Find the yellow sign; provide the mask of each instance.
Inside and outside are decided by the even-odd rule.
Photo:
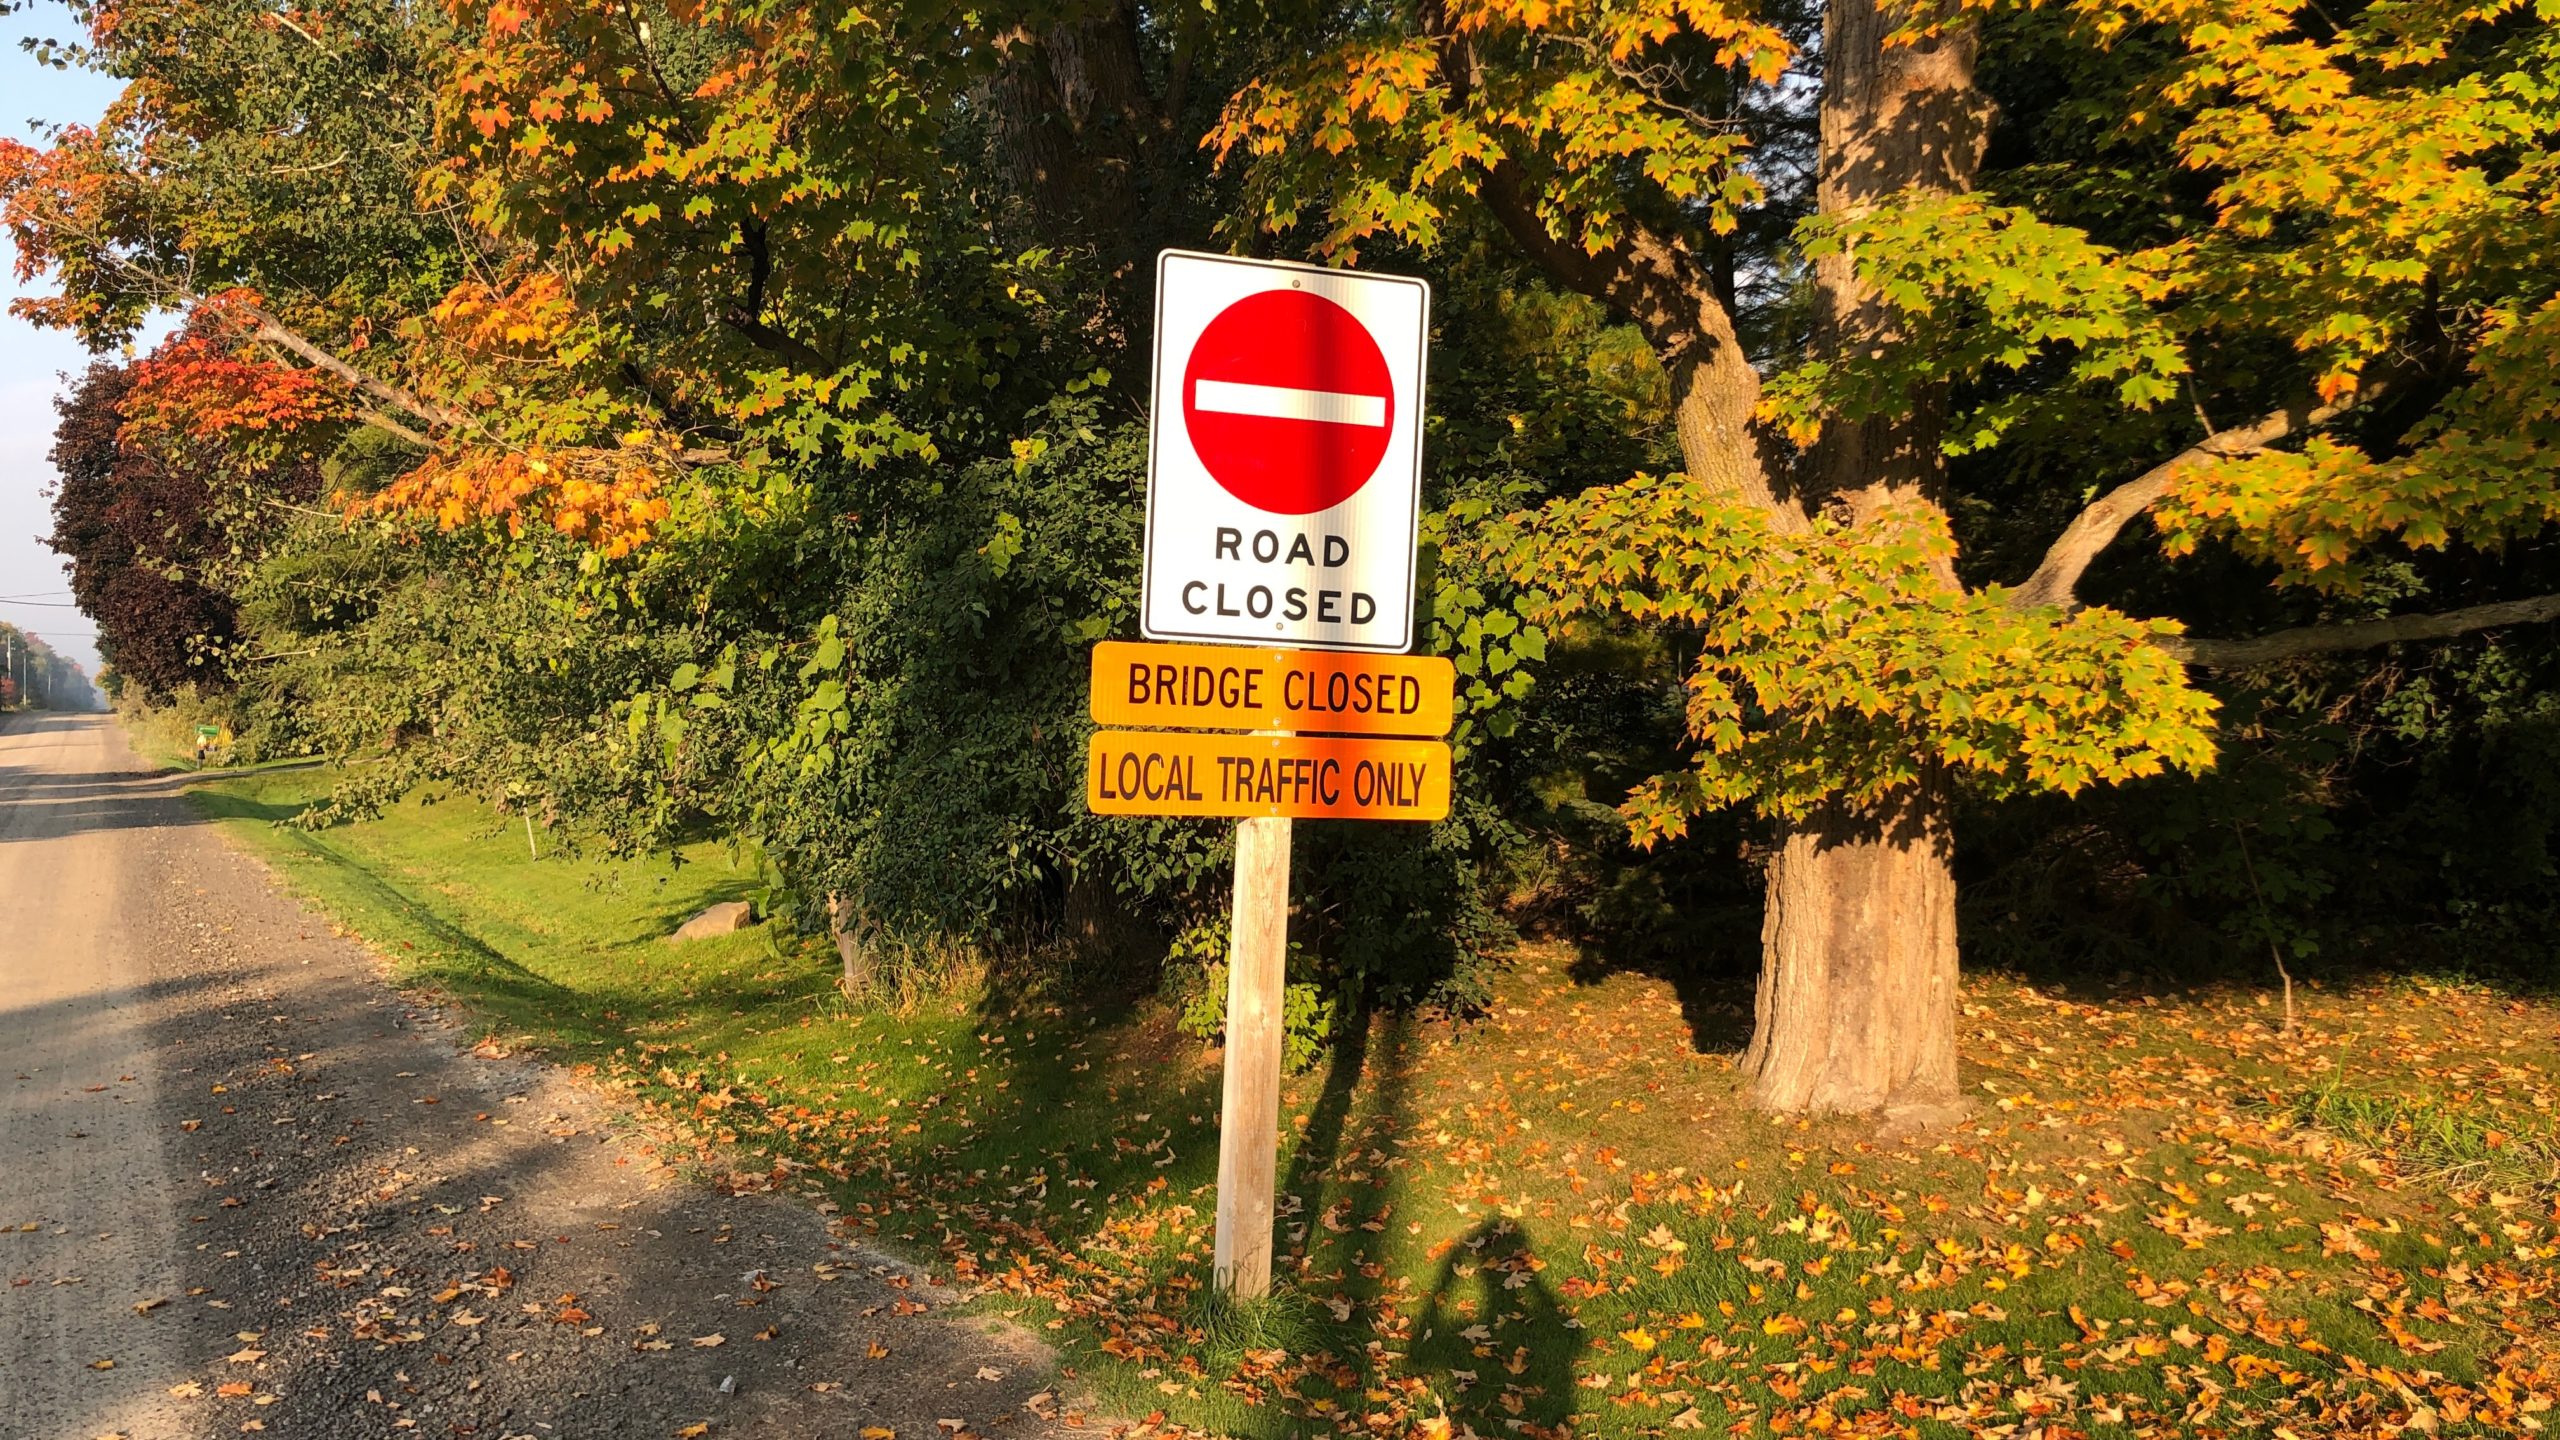
[[[1153,644],[1105,641],[1094,648],[1091,672],[1091,713],[1096,723],[1197,729],[1281,731],[1434,737],[1447,734],[1453,722],[1454,669],[1447,658],[1211,645]]]
[[[1451,753],[1445,742],[1300,735],[1276,736],[1104,730],[1094,735],[1089,749],[1088,804],[1094,814],[1213,817],[1275,817],[1434,821],[1449,814],[1451,795]]]

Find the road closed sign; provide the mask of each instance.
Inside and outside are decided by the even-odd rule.
[[[1142,622],[1146,637],[1399,652],[1411,647],[1429,291],[1422,280],[1168,250],[1160,256]]]

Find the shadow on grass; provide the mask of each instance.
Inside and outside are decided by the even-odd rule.
[[[219,787],[192,789],[187,797],[208,819],[257,821],[269,824],[279,845],[328,867],[331,887],[344,901],[384,917],[415,938],[369,937],[383,945],[395,943],[414,953],[403,961],[404,979],[431,981],[462,989],[519,1023],[555,1019],[584,1008],[582,994],[536,973],[426,905],[375,870],[355,860],[319,836],[281,823],[301,813],[306,802],[285,803],[237,794]]]
[[[1480,1378],[1453,1403],[1451,1415],[1482,1435],[1520,1434],[1534,1437],[1563,1435],[1576,1410],[1576,1367],[1588,1342],[1540,1272],[1530,1240],[1508,1220],[1487,1220],[1470,1229],[1441,1259],[1419,1320],[1424,1338],[1416,1347],[1420,1367],[1439,1374],[1468,1369]]]
[[[1596,985],[1617,974],[1635,974],[1657,979],[1670,987],[1679,1004],[1694,1047],[1700,1053],[1735,1053],[1746,1045],[1751,1035],[1758,955],[1733,944],[1705,954],[1677,957],[1652,957],[1633,961],[1613,960],[1597,949],[1578,946],[1565,974],[1577,985]]]
[[[298,800],[288,803],[260,799],[238,793],[211,782],[213,777],[192,777],[188,780],[206,779],[209,783],[193,784],[186,789],[186,796],[206,818],[217,821],[228,820],[254,821],[280,825],[295,818],[308,808],[309,801]]]
[[[773,1164],[772,1184],[800,1188],[776,1157],[834,1173],[828,1189],[861,1230],[912,1254],[1003,1274],[1019,1263],[1056,1278],[1036,1288],[1085,1308],[1060,1338],[1078,1364],[1121,1326],[1148,1328],[1174,1346],[1209,1276],[1182,1245],[1130,1246],[1123,1225],[1205,1226],[1214,1202],[1219,1075],[1160,1016],[1097,973],[1093,994],[1051,1002],[999,983],[978,999],[903,1013],[848,1006],[833,994],[831,955],[720,942],[665,948],[647,931],[667,897],[607,883],[609,904],[581,910],[566,943],[516,934],[511,916],[577,878],[565,871],[449,869],[461,852],[398,839],[376,846],[365,829],[312,833],[273,825],[299,810],[297,787],[214,786],[194,797],[208,817],[257,826],[261,848],[297,860],[282,870],[395,958],[406,978],[435,985],[499,1025],[527,1030],[556,1060],[589,1059],[638,1098],[705,1119],[724,1144],[700,1156],[716,1174],[741,1178]],[[1322,1276],[1295,1266],[1299,1302],[1316,1293],[1352,1301],[1357,1320],[1315,1311],[1311,1338],[1359,1366],[1370,1315],[1414,1296],[1389,1289],[1391,1237],[1368,1227],[1405,1188],[1391,1167],[1363,1162],[1372,1149],[1395,1153],[1424,1039],[1413,1016],[1362,1013],[1352,1020],[1290,1149],[1282,1255],[1314,1256]],[[1285,1407],[1235,1407],[1221,1427],[1252,1440],[1302,1434],[1306,1418]],[[1157,1404],[1150,1386],[1128,1380],[1128,1403]],[[1546,1323],[1544,1292],[1524,1298]]]

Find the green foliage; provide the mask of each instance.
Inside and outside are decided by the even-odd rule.
[[[1639,839],[1676,838],[1698,811],[1748,801],[1766,813],[1799,818],[1835,798],[1875,804],[1939,767],[1995,795],[2040,788],[2072,793],[2093,784],[2206,766],[2213,752],[2204,726],[2214,702],[2189,684],[2179,666],[2147,640],[2167,629],[2095,608],[2069,615],[2012,609],[1999,594],[1961,593],[1941,580],[1952,543],[1934,514],[1916,509],[1845,532],[1824,525],[1803,536],[1773,535],[1759,514],[1682,482],[1641,479],[1526,516],[1507,560],[1517,580],[1547,589],[1549,615],[1613,614],[1637,621],[1699,628],[1704,652],[1689,679],[1688,731],[1699,747],[1692,768],[1647,782],[1625,807]]]
[[[1218,907],[1224,828],[1083,814],[1086,649],[1134,630],[1148,249],[1220,234],[1429,275],[1436,285],[1421,644],[1459,669],[1459,796],[1444,825],[1300,827],[1292,1004],[1310,1033],[1337,1002],[1480,1010],[1516,923],[1605,934],[1627,954],[1722,954],[1743,936],[1770,825],[1944,775],[1965,791],[1970,945],[2258,972],[2268,949],[2324,966],[2375,953],[2531,968],[2559,902],[2551,645],[2534,638],[2310,664],[2206,693],[2154,644],[2550,589],[2560,305],[2551,294],[2555,42],[2543,11],[2082,0],[1987,19],[1981,69],[1999,110],[1981,190],[1804,218],[1819,169],[1806,47],[1821,17],[1796,4],[1464,4],[1415,10],[819,10],[753,1],[647,16],[546,2],[423,11],[331,0],[317,29],[226,0],[96,11],[95,59],[134,87],[113,123],[0,157],[0,201],[63,292],[44,317],[109,340],[186,284],[255,286],[273,312],[422,405],[340,391],[270,344],[259,364],[426,432],[427,446],[336,420],[169,457],[196,489],[257,502],[264,527],[219,578],[255,664],[222,709],[254,755],[317,749],[345,765],[313,824],[377,811],[426,782],[465,788],[571,844],[635,853],[719,837],[755,859],[776,913],[814,934],[834,902],[882,956],[1004,953],[1041,967],[1105,942],[1146,964]],[[1688,465],[1671,422],[1703,332],[1626,288],[1668,254],[1764,379],[1771,484],[1815,499],[1846,424],[1944,415],[1942,508],[1820,506],[1803,534],[1667,474]],[[2158,511],[2170,554],[2119,543],[2069,610],[2018,611],[2008,591],[2088,500],[2206,437],[2308,394],[2359,403],[2317,435],[2188,465]],[[1815,269],[1848,255],[1883,311],[1883,343],[1844,352],[1816,325]],[[1044,57],[1125,39],[1131,90],[1100,124]],[[365,516],[305,513],[305,490],[238,491],[244,457],[283,448]],[[1047,192],[1059,176],[1130,209],[1079,218]]]
[[[1976,383],[1997,372],[2018,373],[2060,359],[2050,389],[2016,389],[1949,418],[1942,449],[1953,457],[1990,447],[2039,405],[2086,406],[2086,390],[2141,411],[2172,397],[2190,366],[2176,335],[2153,308],[2166,286],[2075,228],[2048,223],[2026,209],[1989,204],[1976,197],[1915,192],[1892,204],[1847,213],[1811,216],[1797,228],[1803,259],[1813,262],[1854,253],[1862,276],[1894,315],[1901,344],[1798,364],[1772,379],[1762,409],[1800,444],[1812,445],[1827,424],[1906,414],[1933,388]]]
[[[2363,585],[2372,569],[2355,558],[2386,539],[2420,551],[2457,545],[2494,552],[2539,533],[2560,519],[2560,298],[2523,310],[2503,305],[2480,317],[2481,337],[2456,390],[2381,455],[2352,444],[2317,436],[2299,452],[2269,452],[2217,467],[2211,481],[2179,487],[2161,508],[2159,521],[2171,553],[2190,553],[2210,537],[2277,568],[2280,580],[2348,591]]]
[[[1178,1005],[1176,1027],[1184,1033],[1207,1042],[1221,1042],[1225,1032],[1229,973],[1227,958],[1229,921],[1223,918],[1189,927],[1176,937],[1166,958],[1165,989]],[[1285,1073],[1296,1074],[1312,1069],[1331,1048],[1338,1002],[1318,981],[1291,979],[1284,984],[1282,1011],[1282,1062]],[[1288,950],[1289,971],[1304,975],[1314,969],[1312,958],[1303,946],[1293,943]]]
[[[1787,68],[1796,51],[1782,28],[1750,6],[1713,4],[1569,8],[1466,0],[1427,17],[1442,33],[1348,21],[1349,34],[1321,36],[1321,47],[1264,69],[1237,92],[1207,142],[1222,156],[1251,162],[1245,220],[1260,228],[1288,232],[1311,215],[1325,224],[1318,248],[1349,260],[1374,235],[1434,245],[1456,225],[1451,213],[1497,177],[1555,241],[1598,253],[1661,206],[1696,206],[1719,232],[1735,229],[1741,212],[1766,197],[1761,181],[1742,162],[1752,138],[1744,125],[1700,124],[1700,114],[1731,107],[1742,76],[1770,82]],[[1480,66],[1456,81],[1441,66],[1449,33],[1478,34],[1512,63]],[[1674,78],[1660,82],[1630,61],[1671,47],[1692,47],[1693,64],[1665,67]]]

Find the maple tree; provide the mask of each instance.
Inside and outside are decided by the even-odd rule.
[[[1687,680],[1695,762],[1641,786],[1625,808],[1638,839],[1678,835],[1701,809],[1746,801],[1776,821],[1756,1034],[1743,1063],[1773,1109],[1937,1109],[1954,1097],[1954,890],[1949,812],[1955,786],[2062,791],[2211,762],[2211,701],[2177,664],[2243,664],[2560,615],[2553,597],[2224,641],[2079,601],[2084,572],[2135,516],[2153,511],[2174,554],[2211,539],[2268,563],[2278,584],[2353,588],[2373,547],[2499,546],[2555,519],[2549,144],[2556,130],[2549,14],[2521,6],[2372,5],[2341,22],[2300,4],[2074,3],[2057,20],[2086,62],[2139,68],[2104,127],[2120,146],[2161,145],[2144,179],[2196,175],[2208,190],[2184,221],[2114,244],[2094,235],[2087,197],[2053,174],[1983,175],[1993,115],[1976,78],[1984,15],[2002,6],[1823,5],[1818,45],[1803,14],[1736,3],[1434,3],[1366,24],[1243,87],[1213,141],[1252,177],[1258,225],[1282,231],[1316,218],[1328,250],[1346,258],[1383,237],[1431,245],[1463,214],[1489,217],[1525,257],[1637,324],[1674,380],[1684,472],[1561,501],[1495,538],[1517,576],[1551,594],[1556,618],[1595,613],[1694,629],[1704,653]],[[2161,450],[2102,456],[2093,497],[2028,574],[1968,575],[1956,543],[1951,462],[1995,449],[2011,431],[2122,411],[2161,413],[2216,380],[2211,406],[2268,389],[2218,373],[2214,352],[2246,347],[2301,391],[2251,420],[2156,433]],[[1806,199],[1788,167],[1755,159],[1791,105],[1813,112],[1812,211],[1778,252],[1736,257],[1734,237],[1755,209]],[[1810,295],[1811,323],[1754,350],[1737,259],[1794,276]]]
[[[1668,413],[1677,473],[1632,477],[1504,522],[1502,510],[1653,459],[1526,433],[1586,421],[1593,387],[1526,399],[1483,373],[1535,348],[1469,351],[1442,391],[1504,412],[1443,416],[1467,469],[1429,533],[1441,556],[1431,641],[1461,655],[1481,772],[1499,771],[1550,644],[1627,622],[1674,634],[1689,752],[1634,788],[1623,815],[1644,842],[1696,837],[1707,810],[1748,806],[1776,827],[1755,1076],[1778,1109],[1940,1103],[1952,1087],[1953,808],[1972,797],[2070,793],[2214,762],[2214,699],[2189,672],[2552,617],[2555,602],[2509,586],[2449,612],[2417,612],[2396,563],[2430,545],[2484,556],[2549,522],[2546,269],[2547,16],[2521,8],[2370,7],[2334,21],[2281,3],[1892,7],[1658,0],[1275,9],[1228,17],[1123,3],[850,10],[737,0],[658,12],[505,1],[428,7],[147,0],[83,7],[80,58],[128,82],[100,125],[0,149],[0,209],[26,266],[60,282],[27,313],[107,343],[158,307],[193,319],[137,370],[136,435],[314,461],[367,427],[389,444],[333,469],[339,506],[397,536],[437,535],[637,657],[688,644],[697,680],[734,644],[784,677],[722,720],[655,673],[583,674],[558,703],[615,747],[594,803],[661,817],[689,808],[783,836],[808,877],[900,855],[891,894],[932,896],[955,848],[1003,854],[978,897],[1058,886],[1178,889],[1201,861],[1190,837],[1108,842],[1057,817],[1034,753],[1067,729],[1026,712],[970,774],[1004,815],[947,833],[896,823],[899,767],[864,763],[827,798],[743,800],[708,775],[757,754],[804,766],[920,752],[987,679],[951,637],[1015,636],[1005,662],[1038,674],[1125,615],[1115,574],[1090,584],[1049,563],[1128,517],[1118,503],[1152,247],[1202,236],[1219,214],[1342,259],[1423,251],[1524,317],[1555,287],[1606,306],[1652,354],[1626,423]],[[2214,619],[2126,587],[2099,555],[2148,512],[2176,555],[2241,556],[2289,593],[2272,611],[2348,623],[2201,640],[2160,616]],[[1981,75],[2032,54],[2084,90],[1995,120]],[[1327,882],[1378,894],[1384,844],[1346,845]],[[903,631],[881,619],[923,576],[948,610]],[[823,676],[798,673],[830,616],[855,638]],[[1503,815],[1428,842],[1476,865]],[[459,650],[465,616],[407,617]],[[2050,155],[2021,136],[2078,128]]]

